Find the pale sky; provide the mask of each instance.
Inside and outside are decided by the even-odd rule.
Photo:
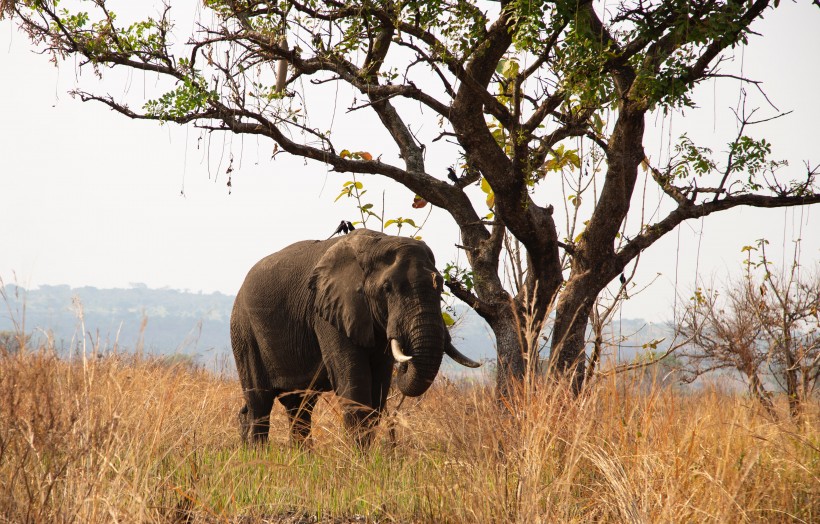
[[[272,143],[261,138],[201,133],[200,129],[129,120],[96,103],[82,103],[66,94],[73,87],[141,99],[143,93],[157,96],[155,78],[106,72],[100,82],[89,68],[78,74],[73,61],[54,66],[46,56],[34,54],[27,38],[6,19],[0,23],[0,115],[0,278],[29,287],[45,284],[68,284],[72,286],[125,287],[137,282],[153,286],[235,294],[248,270],[258,259],[299,239],[327,237],[342,218],[358,219],[353,201],[333,202],[350,174],[328,173],[323,165],[281,155],[271,160]],[[820,206],[787,210],[738,209],[684,225],[644,253],[636,280],[640,286],[658,277],[649,289],[624,304],[623,318],[670,319],[677,281],[679,296],[689,297],[698,272],[703,280],[740,274],[741,248],[765,236],[773,253],[794,250],[793,240],[802,236],[802,262],[809,267],[820,260]],[[744,76],[763,81],[766,93],[780,110],[795,112],[751,131],[775,144],[773,157],[790,160],[790,170],[805,173],[803,161],[820,162],[818,127],[820,120],[818,57],[820,50],[820,11],[808,2],[786,3],[753,28],[764,36],[752,36],[750,47],[736,53],[726,72],[743,70]],[[737,131],[729,107],[738,105],[738,82],[727,80],[703,85],[695,92],[699,110],[648,119],[646,150],[651,159],[667,158],[670,122],[673,144],[682,132],[720,154]],[[336,131],[354,147],[377,154],[388,146],[370,119],[344,113],[351,99],[342,92],[338,104],[319,100],[311,108],[325,116],[335,109]],[[377,177],[361,177],[378,211],[384,190],[388,218],[409,217],[421,223],[430,208],[411,209],[412,194],[401,186]],[[435,208],[421,235],[433,247],[440,268],[458,257],[456,227],[445,211]],[[446,167],[457,162],[454,152],[435,145],[427,158],[427,172],[444,178]],[[438,134],[430,115],[416,125],[428,139]],[[544,194],[538,202],[563,206],[562,195]],[[228,194],[226,169],[233,154],[232,194]],[[756,98],[761,118],[775,115]],[[482,202],[481,193],[475,190],[475,202]],[[757,95],[749,85],[750,100]]]

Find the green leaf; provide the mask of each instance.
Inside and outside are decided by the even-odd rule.
[[[450,314],[449,315],[446,311],[442,311],[441,313],[443,321],[447,327],[452,327],[455,323],[455,321]]]

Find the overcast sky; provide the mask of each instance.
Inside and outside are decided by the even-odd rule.
[[[151,92],[155,80],[138,75],[106,74],[100,83],[88,68],[78,75],[73,61],[54,66],[47,57],[35,54],[26,37],[6,20],[0,23],[0,212],[0,276],[7,283],[17,280],[20,285],[67,284],[74,286],[125,287],[138,282],[151,286],[235,294],[251,264],[265,255],[303,238],[326,238],[342,218],[357,219],[352,201],[333,202],[348,174],[328,173],[324,166],[281,155],[271,160],[272,144],[264,140],[203,133],[195,128],[131,121],[95,104],[72,99],[66,92],[74,87],[135,97]],[[810,266],[820,259],[820,206],[787,210],[737,210],[687,224],[652,247],[642,258],[636,283],[654,285],[625,304],[623,318],[640,317],[655,321],[671,318],[676,289],[688,298],[698,272],[706,280],[740,273],[741,248],[764,236],[770,240],[772,252],[793,251],[793,239],[803,236],[802,262]],[[726,68],[742,69],[746,76],[764,81],[764,89],[780,110],[794,113],[752,131],[774,143],[774,157],[788,159],[792,170],[804,171],[803,161],[820,162],[817,127],[820,120],[818,57],[820,50],[820,11],[808,2],[786,3],[753,28],[760,33]],[[736,130],[728,107],[738,105],[738,82],[726,81],[702,86],[696,93],[700,110],[649,119],[659,129],[647,133],[647,152],[652,159],[668,156],[668,136],[676,137],[685,131],[719,153]],[[409,208],[413,195],[404,188],[377,178],[364,177],[370,199],[380,207],[384,190],[388,217],[404,216],[422,222],[429,211]],[[440,267],[458,257],[456,228],[445,211],[434,209],[422,235],[434,250]],[[374,135],[366,120],[344,114],[348,99],[336,107],[338,126],[349,126],[349,143],[377,154],[384,140]],[[427,163],[428,172],[444,178],[445,168],[457,160],[433,148]],[[226,172],[233,155],[232,190],[229,195]],[[770,107],[761,107],[761,117],[776,114]],[[425,131],[435,137],[432,121]],[[320,104],[313,111],[333,111]],[[556,208],[563,198],[555,196]]]

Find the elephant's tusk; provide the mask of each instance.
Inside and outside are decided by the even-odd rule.
[[[454,347],[452,343],[448,341],[445,345],[445,353],[458,363],[466,367],[475,368],[480,367],[481,363],[474,361],[461,353]]]
[[[406,362],[412,359],[412,356],[408,356],[404,354],[399,343],[397,339],[391,339],[391,350],[394,358],[397,362],[402,363]]]

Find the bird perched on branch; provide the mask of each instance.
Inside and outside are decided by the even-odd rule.
[[[451,167],[446,168],[448,172],[447,176],[452,182],[457,184],[459,180],[459,178],[456,173],[454,169]]]
[[[328,239],[340,233],[348,234],[349,233],[356,229],[350,221],[342,220],[336,229],[328,238]]]
[[[622,272],[619,277],[620,285],[621,283],[621,288],[623,292],[623,296],[625,300],[630,298],[629,297],[627,293],[626,288],[627,281],[625,276]]]

